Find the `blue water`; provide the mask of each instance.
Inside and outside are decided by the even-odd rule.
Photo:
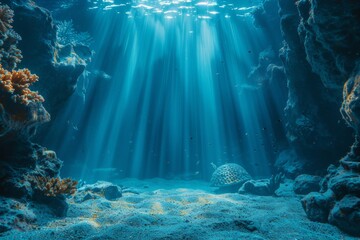
[[[140,178],[156,177],[173,178],[178,177],[208,179],[213,171],[210,163],[220,165],[229,161],[242,164],[254,177],[269,177],[272,173],[271,166],[278,152],[283,127],[282,116],[286,92],[264,89],[262,81],[249,81],[248,75],[258,63],[258,56],[261,51],[271,47],[272,39],[254,26],[251,12],[260,1],[131,1],[94,1],[91,11],[96,12],[88,30],[93,38],[92,48],[95,52],[78,84],[76,92],[66,104],[49,129],[43,142],[50,148],[55,150],[64,163],[61,175],[84,179],[135,177]],[[104,77],[98,77],[100,71]]]

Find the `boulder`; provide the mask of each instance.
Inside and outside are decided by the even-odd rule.
[[[78,189],[78,191],[75,197],[75,201],[82,202],[91,199],[102,197],[108,200],[115,200],[121,197],[122,197],[122,189],[121,187],[116,185],[109,182],[101,181],[99,181],[93,184],[89,184],[85,185]]]
[[[356,236],[360,236],[360,198],[356,196],[351,195],[347,195],[334,205],[334,208],[330,212],[329,218],[329,222],[337,226],[344,231]]]
[[[247,181],[243,184],[239,190],[239,193],[249,193],[251,194],[263,196],[276,195],[275,192],[280,186],[281,181],[282,182],[283,178],[283,174],[277,174],[268,179],[252,180]]]
[[[349,194],[356,195],[354,196],[360,197],[360,177],[358,173],[350,172],[351,171],[346,171],[342,170],[344,171],[339,171],[337,175],[331,178],[328,183],[328,187],[335,193],[337,198],[340,199],[346,195]]]
[[[308,218],[313,221],[326,223],[328,220],[330,210],[335,203],[335,197],[334,193],[330,190],[326,191],[328,192],[322,193],[313,192],[307,195],[301,200],[302,206],[303,207]]]
[[[320,189],[320,182],[322,179],[322,178],[318,176],[314,176],[306,174],[303,174],[296,177],[294,185],[294,192],[297,194],[307,194],[311,192],[318,192]]]
[[[268,187],[269,183],[269,179],[262,179],[260,180],[250,180],[244,183],[240,189],[239,188],[239,193],[248,193],[256,195],[265,196],[271,195],[272,193],[271,194]]]

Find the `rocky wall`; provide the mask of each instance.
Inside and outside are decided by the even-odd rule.
[[[327,65],[329,60],[321,62],[321,59],[311,61],[310,59],[316,59],[315,55],[310,57],[310,53],[316,55],[315,51],[309,49],[311,39],[306,29],[309,28],[306,22],[299,13],[299,9],[303,3],[294,1],[279,0],[279,14],[281,18],[280,24],[282,33],[284,40],[282,48],[280,50],[280,55],[285,71],[288,83],[288,101],[285,109],[287,138],[297,154],[299,163],[294,164],[301,168],[294,171],[298,173],[302,172],[324,174],[323,170],[331,163],[336,163],[347,151],[352,139],[352,133],[343,120],[339,111],[342,97],[341,85],[332,84],[321,81],[327,77],[322,76],[318,66],[315,64],[322,64]],[[280,170],[287,171],[285,167],[279,166]],[[293,161],[289,155],[288,161]],[[282,160],[285,165],[287,161]],[[332,69],[332,65],[327,68]],[[312,35],[312,39],[316,39]]]
[[[322,222],[328,222],[353,235],[360,236],[360,150],[358,133],[359,129],[359,99],[358,101],[360,74],[359,68],[360,52],[360,2],[348,0],[339,2],[334,0],[305,0],[295,1],[279,0],[282,32],[285,40],[281,53],[288,81],[289,97],[286,109],[288,138],[299,154],[304,156],[311,165],[319,163],[336,163],[336,159],[340,159],[339,153],[346,156],[341,159],[339,168],[332,166],[328,168],[328,175],[322,180],[320,193],[314,192],[307,195],[302,201],[303,207],[310,220]],[[355,133],[355,142],[348,153],[344,152],[354,138],[345,127],[344,122],[353,128]]]
[[[14,228],[25,229],[28,225],[33,223],[34,216],[30,214],[32,206],[29,202],[44,204],[45,208],[49,207],[50,211],[57,216],[64,216],[68,210],[64,195],[73,193],[77,183],[69,179],[60,179],[59,172],[63,162],[57,158],[55,152],[32,142],[31,138],[35,135],[39,126],[50,121],[50,116],[43,104],[45,98],[32,88],[33,83],[43,87],[60,77],[51,75],[43,79],[34,74],[28,69],[15,69],[20,66],[29,65],[35,69],[47,66],[52,61],[47,58],[52,58],[52,42],[47,42],[47,37],[52,35],[52,28],[47,28],[42,24],[51,22],[50,15],[29,1],[9,1],[9,5],[0,5],[0,45],[1,49],[0,58],[0,197],[2,203],[0,209],[0,233]],[[27,51],[22,53],[18,47],[21,37],[13,27],[13,19],[19,12],[18,21],[28,21],[27,25],[30,31],[25,38],[33,38]],[[15,206],[22,206],[23,210],[9,209]],[[54,106],[54,98],[51,98],[49,106]],[[22,54],[25,60],[21,63]],[[9,6],[17,10],[14,12]],[[58,89],[56,95],[60,95]]]
[[[51,13],[47,10],[36,5],[27,0],[5,0],[1,3],[9,5],[14,12],[14,19],[13,28],[21,37],[23,41],[19,41],[18,47],[22,50],[23,60],[18,67],[27,67],[31,69],[33,73],[37,74],[42,80],[36,83],[33,88],[41,93],[47,101],[43,104],[54,119],[60,110],[61,112],[61,107],[72,94],[74,93],[78,79],[85,69],[86,63],[76,53],[70,46],[59,46],[57,43],[56,26],[52,17]]]

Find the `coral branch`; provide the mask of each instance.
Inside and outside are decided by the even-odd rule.
[[[33,184],[36,189],[42,192],[45,196],[52,197],[56,197],[60,195],[71,195],[75,193],[77,188],[76,187],[78,183],[78,182],[73,180],[69,178],[61,179],[59,177],[55,178],[44,177],[38,176],[28,176],[28,180]]]
[[[44,98],[36,92],[29,90],[30,85],[38,80],[38,76],[30,73],[28,69],[8,71],[2,68],[0,64],[0,89],[6,92],[13,94],[12,98],[16,103],[20,103],[26,105],[27,105],[31,102],[44,102]]]

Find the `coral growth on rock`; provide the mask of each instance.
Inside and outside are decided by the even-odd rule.
[[[34,136],[38,127],[42,124],[50,120],[50,115],[45,109],[43,105],[44,99],[38,92],[30,90],[30,86],[38,81],[38,76],[33,74],[27,69],[17,70],[13,70],[21,60],[20,50],[18,50],[16,45],[20,37],[12,30],[13,16],[13,12],[7,5],[0,5],[0,124],[0,196],[16,199],[13,201],[30,201],[44,204],[50,208],[57,216],[65,216],[67,209],[67,204],[63,194],[73,193],[75,188],[76,182],[69,179],[60,180],[58,176],[62,163],[56,156],[54,152],[31,142],[30,138]],[[0,220],[0,232],[9,230],[9,226],[16,227],[23,229],[20,225],[28,222],[22,222],[15,216],[10,215],[19,213],[5,209],[0,212],[1,218],[12,219],[17,222],[10,224]],[[31,178],[38,180],[36,187],[30,180]],[[31,216],[28,224],[34,220]],[[39,192],[43,192],[44,197],[40,196]]]
[[[67,44],[70,46],[65,46],[58,43],[57,34],[57,27],[55,22],[52,17],[51,13],[46,9],[40,7],[28,0],[20,0],[16,1],[8,0],[3,0],[2,3],[9,5],[14,13],[13,29],[21,36],[22,40],[18,45],[24,58],[18,65],[22,68],[29,68],[43,80],[34,84],[33,89],[38,90],[46,100],[43,105],[55,119],[60,107],[74,92],[76,88],[78,78],[84,71],[86,64],[85,60],[78,49],[81,48],[87,48],[87,52],[91,52],[88,47],[76,44],[80,46],[72,46],[72,44]],[[5,63],[0,62],[5,69],[9,69]],[[12,45],[16,46],[17,41]],[[74,50],[67,51],[70,48]],[[10,52],[5,49],[8,54]]]
[[[44,102],[44,98],[36,92],[30,90],[29,87],[32,84],[38,81],[38,76],[32,74],[28,69],[18,70],[16,71],[14,70],[10,72],[2,68],[0,64],[0,86],[1,90],[12,94],[12,98],[15,103],[19,103],[27,105],[31,102]]]
[[[0,38],[0,62],[5,68],[10,70],[16,67],[19,62],[20,62],[22,58],[21,52],[16,46],[18,42],[21,38],[12,28],[13,19],[14,13],[7,5],[0,5],[0,33],[1,31]]]
[[[16,70],[7,71],[0,63],[0,132],[0,136],[4,136],[7,134],[16,132],[16,134],[24,138],[29,138],[34,135],[38,126],[50,120],[50,116],[41,103],[44,102],[44,98],[36,92],[29,89],[30,85],[38,81],[38,77],[30,72],[28,69]],[[12,29],[11,23],[13,22],[13,12],[7,5],[1,5],[0,8],[1,17],[0,38],[5,38],[5,42],[8,39],[9,31],[13,34],[17,35]],[[6,54],[0,54],[0,62],[9,68],[14,68],[21,58],[18,58],[14,63],[13,58],[8,58]],[[11,47],[16,48],[16,40]],[[1,51],[9,51],[5,46]]]
[[[360,134],[360,128],[359,130],[360,124],[360,111],[359,106],[360,98],[359,100],[360,94],[359,92],[360,86],[359,87],[360,81],[360,69],[352,76],[351,76],[349,80],[345,83],[343,93],[343,101],[341,109],[341,112],[343,117],[349,125],[350,126],[355,130],[356,134]],[[360,68],[360,63],[359,66]]]
[[[27,176],[28,180],[31,182],[35,189],[39,191],[43,194],[48,197],[56,197],[60,195],[71,195],[75,193],[78,182],[73,180],[69,178],[61,179],[58,177],[54,178],[39,176]]]

